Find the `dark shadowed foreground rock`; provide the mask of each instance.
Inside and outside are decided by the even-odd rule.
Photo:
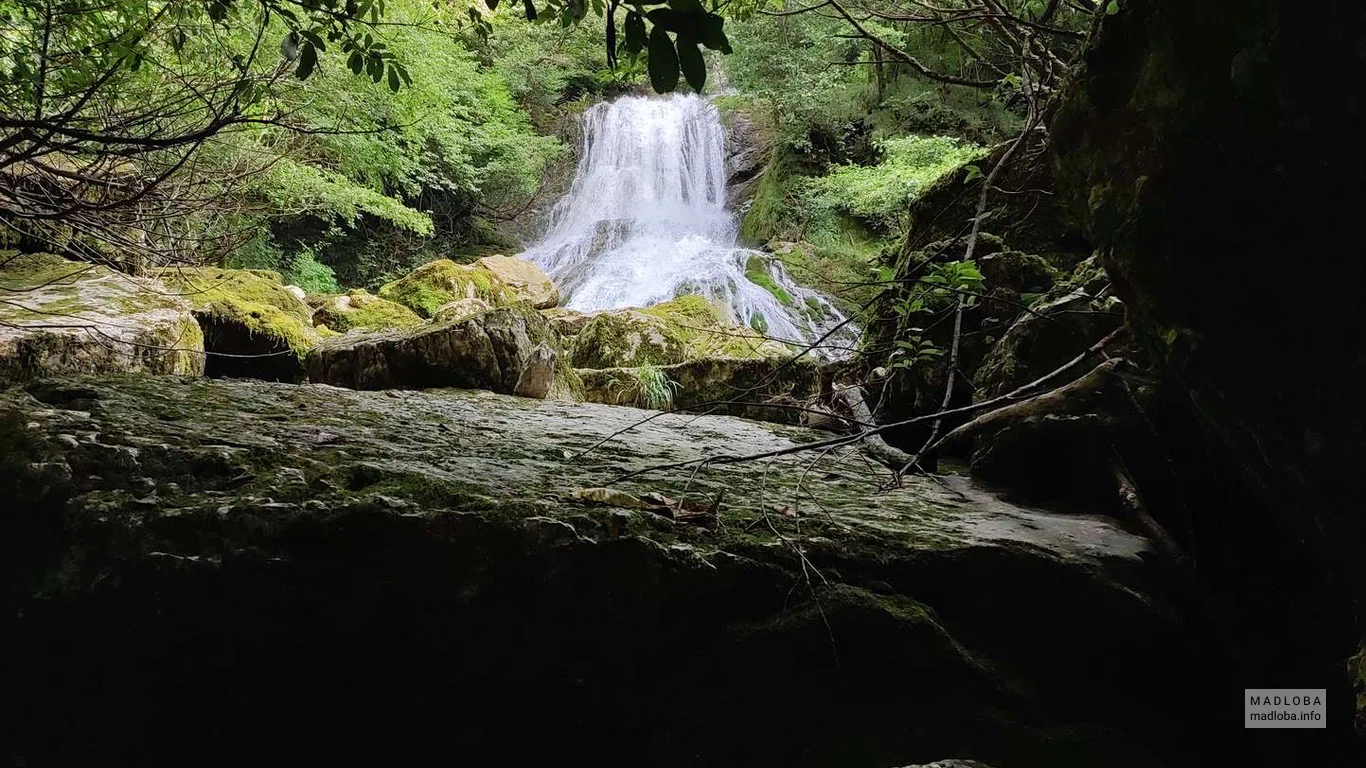
[[[907,489],[878,495],[855,461],[830,461],[806,473],[810,456],[616,479],[654,463],[789,448],[820,433],[720,417],[665,415],[638,426],[636,409],[520,399],[469,391],[375,392],[247,381],[118,377],[49,380],[0,394],[0,491],[7,500],[5,569],[17,619],[8,654],[13,754],[26,764],[235,764],[251,759],[462,765],[735,766],[896,766],[951,756],[1015,767],[1203,765],[1195,737],[1210,726],[1207,664],[1182,624],[1146,541],[1097,516],[1055,514],[1013,505],[961,480],[909,480]],[[654,493],[717,510],[706,526],[680,523],[630,504]],[[618,431],[620,436],[586,455],[581,452]]]
[[[539,312],[520,306],[487,310],[442,324],[422,326],[412,330],[362,335],[350,334],[328,340],[314,349],[307,360],[310,381],[367,390],[377,389],[447,387],[472,388],[536,397],[555,395],[572,398],[576,381],[571,369],[563,364],[557,337]]]
[[[170,293],[160,281],[127,276],[98,265],[69,261],[50,254],[17,255],[12,252],[0,252],[0,363],[0,386],[61,373],[131,372],[197,374],[204,371],[204,338],[185,301]]]

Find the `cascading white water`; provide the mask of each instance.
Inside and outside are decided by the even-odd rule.
[[[585,113],[581,153],[571,189],[554,207],[547,235],[521,256],[542,266],[562,290],[568,308],[585,311],[648,306],[688,293],[708,294],[726,308],[733,321],[766,330],[767,335],[782,340],[811,341],[843,318],[822,296],[792,282],[780,265],[763,258],[763,271],[779,291],[772,291],[746,278],[747,267],[758,252],[737,246],[738,224],[726,207],[725,133],[718,111],[710,102],[695,95],[676,95],[666,98],[625,97],[595,105]]]

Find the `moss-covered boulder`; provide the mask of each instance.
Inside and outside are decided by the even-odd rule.
[[[0,387],[56,373],[134,371],[158,374],[202,374],[204,369],[204,337],[189,310],[189,304],[169,291],[159,280],[126,276],[99,265],[69,261],[55,255],[0,252]]]
[[[591,402],[658,409],[693,410],[785,424],[803,424],[803,415],[821,404],[830,390],[832,375],[828,367],[809,359],[706,357],[666,366],[648,366],[577,371],[584,384],[585,399]]]
[[[364,390],[445,387],[476,389],[541,398],[574,399],[580,387],[577,377],[567,365],[557,335],[537,312],[525,304],[492,309],[443,324],[430,324],[404,331],[368,334],[349,334],[324,341],[308,356],[308,373],[311,381]]]
[[[406,306],[425,318],[433,318],[440,308],[452,302],[468,299],[479,299],[495,307],[526,301],[538,308],[551,308],[559,303],[559,291],[539,267],[524,260],[495,255],[484,257],[472,264],[462,265],[448,259],[441,259],[422,265],[407,275],[382,287],[378,296]]]
[[[493,308],[488,302],[480,298],[473,297],[455,300],[442,305],[432,317],[432,322],[436,324],[443,324],[463,319],[483,312]]]
[[[280,381],[299,381],[304,373],[303,359],[322,336],[313,326],[313,310],[282,284],[279,274],[272,271],[183,267],[161,270],[162,279],[188,300],[203,332],[207,357],[205,374],[212,377],[228,376]]]
[[[407,307],[371,294],[362,289],[356,289],[341,295],[329,297],[327,301],[314,310],[312,318],[314,326],[325,326],[334,331],[343,332],[354,330],[388,330],[409,328],[421,324],[423,319]]]
[[[643,309],[643,314],[664,320],[686,345],[685,356],[689,359],[700,359],[714,357],[743,358],[764,358],[784,355],[791,353],[787,346],[764,337],[760,331],[731,323],[720,306],[702,295],[689,294]]]
[[[682,362],[686,356],[686,342],[677,329],[664,319],[638,310],[628,309],[601,312],[594,315],[574,340],[572,361],[575,368],[593,368],[636,367],[642,365],[668,365]]]
[[[542,314],[562,337],[566,338],[574,336],[581,332],[592,318],[592,314],[572,310],[562,307],[557,307],[552,309],[543,310]]]
[[[497,277],[521,300],[528,301],[537,309],[548,309],[558,306],[560,299],[559,290],[545,272],[537,265],[525,260],[499,255],[490,255],[479,259],[473,264],[488,271]]]
[[[425,318],[432,318],[441,306],[457,300],[476,298],[484,300],[493,306],[500,306],[513,301],[513,294],[509,287],[490,271],[475,265],[462,265],[448,259],[440,259],[421,266],[405,276],[380,288],[378,296],[403,305]]]

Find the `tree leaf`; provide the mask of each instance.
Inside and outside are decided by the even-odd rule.
[[[530,21],[537,21],[538,15],[534,4],[534,0],[523,0],[524,10],[526,18]]]
[[[648,69],[652,86],[655,91],[662,94],[672,92],[677,86],[680,72],[678,58],[673,44],[663,27],[656,25],[651,31],[648,44]]]
[[[643,17],[635,11],[630,11],[627,16],[624,26],[625,30],[625,47],[628,52],[633,54],[638,53],[646,46],[647,33]]]
[[[306,43],[301,47],[300,52],[299,63],[296,72],[296,76],[301,80],[308,78],[312,73],[317,63],[317,49],[311,44]]]
[[[396,93],[400,90],[401,86],[400,76],[396,67],[390,66],[387,75],[389,88],[392,92]]]
[[[678,61],[684,77],[689,85],[695,92],[700,94],[703,90],[706,80],[706,68],[701,52],[696,43],[686,40],[681,35],[677,42]]]
[[[1115,0],[1111,0],[1106,7],[1105,13],[1108,15],[1114,15],[1118,13],[1120,9],[1119,3]]]
[[[700,0],[668,0],[668,5],[673,9],[682,13],[702,12],[703,10]]]
[[[485,0],[487,7],[491,10],[496,10],[498,6],[500,0]]]

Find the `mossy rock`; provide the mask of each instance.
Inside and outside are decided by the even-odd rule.
[[[477,260],[474,265],[487,270],[500,279],[519,299],[530,302],[536,309],[548,309],[558,306],[560,299],[560,292],[548,275],[538,265],[525,260],[496,254],[483,257]]]
[[[768,263],[765,257],[756,254],[748,259],[746,263],[745,277],[751,282],[763,288],[773,295],[783,306],[796,307],[796,302],[788,291],[776,282],[770,273]]]
[[[584,384],[584,398],[590,402],[684,410],[697,408],[706,412],[786,424],[803,424],[803,414],[821,402],[832,381],[832,369],[810,359],[764,358],[742,358],[720,356],[688,360],[681,363],[653,368],[635,367],[577,371]],[[669,394],[667,403],[644,403],[639,396],[646,385],[644,378],[662,378],[663,387]]]
[[[201,375],[204,370],[204,337],[187,304],[158,280],[126,276],[99,265],[70,261],[54,255],[0,252],[0,325],[0,387],[35,378],[62,373],[140,372],[158,374]]]
[[[790,352],[785,345],[766,339],[763,335],[767,329],[749,328],[732,324],[725,315],[724,309],[703,295],[689,294],[640,310],[643,314],[664,320],[686,344],[685,356],[688,360],[719,357],[736,358],[765,358],[786,355]]]
[[[267,270],[243,270],[205,267],[164,269],[160,277],[188,300],[203,332],[208,356],[204,373],[212,377],[227,376],[282,381],[299,381],[303,374],[303,359],[322,337],[313,327],[313,310],[283,285],[278,274]]]
[[[515,301],[515,292],[495,274],[478,265],[462,265],[448,259],[440,259],[421,266],[405,276],[382,287],[378,292],[380,297],[405,306],[424,318],[432,318],[441,306],[457,300],[478,298],[493,306],[504,306]]]
[[[647,364],[656,365],[668,365],[682,362],[686,357],[687,342],[674,325],[659,316],[632,309],[600,312],[587,323],[575,339],[572,361],[575,368],[602,368],[635,367]]]
[[[493,308],[488,302],[478,298],[465,298],[453,301],[441,306],[433,316],[432,322],[439,324],[447,323],[463,319],[475,315]]]
[[[538,398],[579,399],[582,388],[554,331],[539,313],[526,304],[491,309],[446,323],[425,324],[408,330],[363,334],[349,334],[324,341],[307,357],[310,381],[363,390],[437,388],[481,389]]]
[[[407,307],[371,294],[362,289],[356,289],[330,299],[314,310],[312,318],[314,326],[325,326],[333,331],[344,332],[355,330],[389,330],[410,328],[421,324],[423,319]]]

